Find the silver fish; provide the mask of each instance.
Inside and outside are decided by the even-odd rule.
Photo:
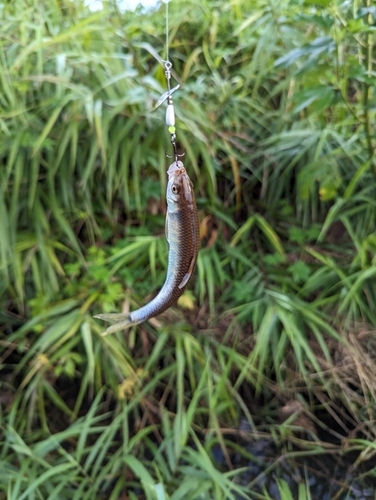
[[[121,313],[105,314],[98,314],[93,317],[107,321],[114,322],[102,335],[109,334],[138,324],[158,315],[170,307],[183,293],[192,275],[196,265],[200,242],[200,236],[198,216],[192,182],[189,178],[182,162],[178,160],[171,164],[167,172],[169,177],[166,194],[167,205],[166,224],[166,237],[169,244],[169,251],[167,277],[163,286],[157,296],[144,306],[128,314]]]

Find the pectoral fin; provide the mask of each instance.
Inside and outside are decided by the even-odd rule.
[[[184,288],[187,284],[193,272],[194,268],[195,262],[194,258],[192,258],[189,269],[185,276],[184,276],[182,281],[179,285],[178,288],[180,289]]]

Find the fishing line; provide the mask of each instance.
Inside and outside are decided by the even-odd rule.
[[[173,89],[171,89],[170,82],[171,76],[172,64],[169,59],[169,7],[168,9],[169,0],[165,0],[166,2],[166,45],[165,49],[166,53],[166,60],[163,60],[164,65],[166,82],[167,86],[167,92],[164,93],[157,103],[154,109],[156,109],[163,103],[167,100],[167,105],[165,119],[167,127],[171,137],[171,143],[173,147],[173,156],[177,162],[179,157],[184,156],[178,154],[177,149],[176,140],[175,113],[173,105],[172,95],[180,86],[180,84],[176,85]]]
[[[168,9],[169,0],[165,0],[166,6],[166,16],[165,14],[166,20],[166,43],[166,60],[168,63],[169,59],[169,7]]]

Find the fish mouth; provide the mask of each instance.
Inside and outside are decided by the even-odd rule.
[[[183,164],[184,163],[179,160],[174,162],[170,165],[170,166],[167,172],[167,173],[169,176],[169,177],[173,175],[175,176],[186,172],[185,168]]]

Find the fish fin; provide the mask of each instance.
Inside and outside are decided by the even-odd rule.
[[[93,317],[105,321],[110,321],[114,325],[109,326],[105,332],[101,333],[102,336],[117,332],[120,330],[124,330],[135,324],[132,320],[130,314],[122,313],[106,313],[102,314],[97,314]]]
[[[184,288],[188,282],[193,272],[195,262],[193,258],[191,260],[190,266],[188,271],[181,282],[178,287],[180,289]]]
[[[129,316],[128,318],[122,321],[117,322],[110,326],[103,332],[102,331],[101,336],[106,336],[108,335],[124,329],[128,328],[134,324],[131,320]]]
[[[108,327],[105,332],[101,333],[102,337],[103,336],[122,330],[123,330],[135,324],[136,324],[131,318],[130,314],[122,313],[105,313],[99,314],[93,317],[99,319],[106,321],[113,322],[114,324]]]
[[[95,318],[110,322],[117,322],[130,319],[129,318],[129,314],[123,313],[102,313],[104,314],[99,314],[92,316]]]

